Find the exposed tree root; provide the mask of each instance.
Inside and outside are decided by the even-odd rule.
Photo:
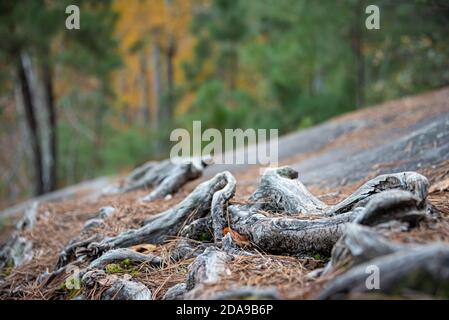
[[[229,270],[226,265],[233,257],[215,247],[209,247],[200,255],[196,258],[194,262],[190,265],[186,285],[186,290],[189,291],[202,284],[213,284],[217,282],[222,274],[229,272]]]
[[[211,205],[212,198],[215,192],[226,186],[229,173],[226,172],[218,174],[213,178],[197,186],[193,192],[189,196],[176,206],[145,221],[145,225],[138,229],[127,231],[115,237],[107,238],[97,244],[92,244],[91,248],[99,248],[100,250],[116,248],[127,247],[137,244],[144,243],[161,243],[171,237],[177,235],[180,230],[188,221],[200,218],[209,213]]]
[[[160,257],[149,254],[144,254],[133,251],[133,250],[121,248],[108,251],[100,257],[91,262],[88,268],[91,269],[103,269],[107,265],[113,263],[121,262],[126,260],[133,264],[139,264],[146,263],[154,267],[162,267],[162,261]]]
[[[125,277],[121,278],[115,275],[108,275],[102,270],[95,269],[85,273],[81,280],[85,287],[90,288],[97,286],[105,288],[100,294],[100,298],[103,300],[152,300],[152,295],[150,290],[146,286],[139,282],[130,280]]]
[[[278,300],[282,298],[276,288],[269,288],[247,287],[237,287],[214,293],[208,298],[211,300],[237,300],[235,299],[242,300]]]
[[[207,181],[199,184],[191,194],[177,205],[166,211],[156,215],[145,221],[144,226],[138,229],[129,230],[114,237],[108,237],[97,243],[91,239],[69,245],[61,254],[57,267],[60,268],[74,257],[75,252],[82,252],[87,254],[92,257],[96,257],[111,249],[124,248],[143,243],[151,243],[156,244],[161,243],[178,234],[184,225],[193,220],[203,217],[209,213],[213,196],[215,192],[223,188],[227,184],[227,180],[230,175],[228,172],[224,172]]]
[[[331,216],[350,211],[357,207],[364,207],[370,200],[372,196],[383,191],[396,189],[408,191],[414,194],[419,201],[418,206],[423,206],[427,197],[429,184],[427,178],[415,172],[401,172],[401,173],[381,175],[365,183],[354,193],[343,201],[326,211],[326,215]]]
[[[339,269],[346,269],[358,264],[363,263],[372,259],[398,251],[404,248],[404,245],[393,243],[371,228],[354,223],[346,225],[346,229],[344,234],[333,247],[331,258],[323,273],[326,274]]]
[[[186,183],[201,176],[204,169],[208,164],[200,158],[193,158],[188,160],[180,160],[179,163],[175,163],[170,160],[165,160],[159,163],[149,162],[131,172],[125,181],[125,185],[117,189],[116,192],[127,192],[144,188],[154,188],[154,190],[148,195],[141,200],[146,201],[151,201],[158,198],[162,198],[168,195],[172,195]]]
[[[36,220],[39,205],[38,202],[33,202],[25,212],[24,216],[17,224],[15,231],[11,237],[0,250],[0,270],[6,267],[16,267],[22,265],[22,264],[31,260],[33,256],[33,242],[22,235],[23,232],[32,230]]]
[[[311,206],[310,202],[316,204],[315,198],[310,198],[306,189],[301,187],[299,181],[286,179],[297,177],[297,173],[291,169],[285,167],[277,170],[272,169],[265,173],[262,179],[263,188],[259,188],[255,194],[268,195],[271,185],[274,190],[274,199],[269,204],[273,208],[302,208],[303,212],[311,213],[313,209],[316,213],[323,213],[326,217],[316,219],[303,219],[284,217],[271,217],[256,213],[247,206],[233,206],[229,208],[231,227],[241,234],[249,238],[256,247],[270,253],[281,254],[306,255],[323,254],[328,256],[334,245],[343,233],[348,222],[354,221],[366,225],[374,225],[395,220],[408,222],[412,227],[426,215],[427,179],[419,174],[410,172],[378,177],[368,182],[355,193],[332,209],[324,212],[324,205],[321,212],[317,212],[318,206]],[[223,227],[225,207],[221,203],[217,203],[218,208],[212,207],[214,224],[221,217],[219,227]],[[301,192],[298,196],[288,193],[294,186]],[[252,200],[260,197],[252,195]],[[284,186],[291,185],[291,189]],[[397,190],[401,188],[408,191]],[[311,208],[309,211],[303,208]]]
[[[314,197],[298,179],[298,172],[288,167],[283,167],[275,169],[267,169],[263,175],[259,187],[251,196],[249,200],[253,202],[261,202],[261,209],[289,214],[294,214],[301,213],[305,214],[312,213],[317,213],[323,210],[327,207],[324,203]]]
[[[183,228],[180,234],[181,237],[190,239],[198,241],[209,242],[213,241],[212,219],[210,215],[205,217],[201,218],[195,220],[188,225]]]
[[[196,259],[189,267],[189,271],[186,283],[186,292],[184,295],[184,299],[194,299],[199,297],[204,290],[204,286],[215,284],[222,277],[220,276],[231,273],[226,264],[232,260],[232,256],[221,250],[215,247],[209,247],[200,255]]]
[[[110,288],[105,291],[102,295],[102,300],[152,300],[152,294],[150,290],[146,286],[141,283],[133,281],[123,279],[119,279],[114,282]]]
[[[167,290],[166,294],[164,295],[163,300],[182,300],[184,299],[184,295],[186,292],[186,284],[184,283],[179,283]]]
[[[317,297],[319,299],[334,299],[351,297],[351,295],[363,293],[371,293],[394,294],[400,296],[406,296],[412,292],[416,292],[433,296],[448,298],[449,286],[449,246],[441,244],[434,244],[416,247],[414,250],[407,249],[402,250],[370,260],[365,263],[352,268],[329,283],[325,288]],[[378,268],[378,274],[379,286],[377,289],[368,283],[369,280],[370,270],[374,270],[372,267]]]
[[[253,249],[269,253],[308,257],[318,255],[332,258],[323,272],[327,274],[337,270],[350,270],[329,285],[319,298],[333,298],[345,293],[362,292],[361,278],[366,279],[365,264],[374,263],[388,274],[380,285],[385,285],[386,293],[395,290],[403,274],[412,274],[415,270],[427,272],[426,279],[436,280],[436,275],[431,265],[438,265],[446,260],[430,256],[437,253],[449,256],[449,248],[440,246],[429,246],[421,247],[400,245],[390,242],[372,229],[395,223],[406,223],[408,228],[414,227],[427,216],[429,208],[427,201],[428,182],[426,178],[414,172],[406,172],[380,176],[367,182],[348,198],[334,206],[328,206],[312,195],[298,179],[298,173],[289,167],[266,170],[257,189],[251,196],[247,204],[228,205],[236,191],[236,179],[226,171],[200,184],[182,201],[173,207],[146,220],[141,228],[126,231],[116,236],[101,239],[101,235],[88,239],[80,240],[91,226],[100,223],[114,212],[114,208],[101,210],[97,216],[87,221],[81,235],[64,249],[58,261],[56,271],[48,277],[47,281],[64,272],[69,263],[77,265],[91,263],[81,271],[83,282],[87,287],[100,283],[105,289],[100,296],[104,299],[151,299],[151,293],[143,284],[105,274],[103,268],[112,263],[119,263],[125,260],[133,264],[147,264],[154,267],[166,267],[173,262],[195,257],[185,281],[169,289],[163,299],[186,299],[207,298],[222,299],[251,297],[276,299],[280,296],[276,290],[247,287],[226,289],[212,294],[208,288],[230,272],[227,265],[236,257],[255,254]],[[133,172],[127,179],[128,187],[132,189],[143,186],[158,185],[146,200],[172,193],[191,177],[193,163],[178,165],[163,163],[149,163]],[[126,248],[143,243],[161,244],[175,236],[182,236],[168,253],[159,256],[139,253]],[[424,257],[430,259],[431,264],[418,260]],[[398,262],[399,258],[409,263]]]
[[[215,192],[212,199],[211,209],[212,223],[214,232],[214,236],[215,242],[220,242],[222,239],[225,226],[228,224],[229,219],[227,219],[227,205],[230,199],[235,195],[236,183],[235,178],[229,172],[225,172],[227,182],[226,186],[222,189]]]

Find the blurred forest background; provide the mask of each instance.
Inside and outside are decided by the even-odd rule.
[[[167,157],[170,147],[169,132],[176,127],[191,128],[192,120],[203,120],[203,128],[277,128],[283,133],[308,127],[339,114],[394,98],[449,85],[449,3],[445,0],[325,0],[47,0],[0,0],[0,208],[6,207],[24,198],[45,193],[67,185],[98,176],[123,172],[147,160]],[[65,7],[70,4],[79,5],[81,30],[67,30]],[[380,7],[380,30],[367,30],[365,9],[371,3]]]

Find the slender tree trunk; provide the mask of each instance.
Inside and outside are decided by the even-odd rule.
[[[34,104],[29,80],[27,76],[26,67],[24,64],[24,60],[21,54],[17,61],[17,74],[20,85],[26,122],[30,133],[30,143],[33,155],[34,175],[34,191],[35,195],[39,195],[43,194],[45,189],[44,187],[42,157],[42,148],[40,143],[38,123],[35,111],[36,109]]]
[[[57,117],[56,110],[54,102],[54,98],[53,77],[52,70],[49,62],[46,58],[43,63],[42,72],[43,81],[45,94],[45,102],[47,114],[48,119],[47,119],[49,130],[48,129],[49,139],[49,146],[50,160],[48,164],[48,186],[46,186],[46,192],[52,191],[56,189],[57,185]]]
[[[174,110],[174,59],[176,52],[176,44],[173,35],[169,35],[169,37],[166,57],[167,61],[167,105],[166,120],[170,120],[173,118]]]
[[[152,52],[153,80],[153,88],[154,104],[153,127],[157,131],[161,114],[161,89],[162,91],[161,83],[161,79],[160,56],[160,47],[156,40],[153,44]]]
[[[142,125],[146,125],[150,122],[149,107],[149,86],[147,74],[147,55],[146,50],[142,50],[140,57],[140,68],[139,81],[139,85],[141,92],[140,100],[140,105],[142,121]]]
[[[155,40],[153,43],[152,53],[153,77],[153,85],[154,107],[154,112],[152,120],[152,124],[153,130],[157,132],[159,129],[162,118],[163,113],[161,109],[161,96],[162,90],[161,73],[160,48],[159,43]],[[158,137],[155,142],[155,153],[158,154],[160,153],[160,145]]]

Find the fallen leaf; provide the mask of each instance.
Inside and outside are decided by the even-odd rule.
[[[153,252],[156,250],[157,246],[153,244],[138,244],[140,245],[136,245],[129,248],[132,250],[141,253],[146,254],[152,252]]]
[[[228,227],[225,227],[223,230],[224,235],[228,234],[229,233],[236,244],[240,246],[246,246],[250,245],[250,242],[248,238],[242,235]]]

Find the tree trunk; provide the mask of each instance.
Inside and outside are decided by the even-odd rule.
[[[167,103],[166,107],[165,120],[171,120],[173,116],[174,110],[173,111],[174,105],[174,57],[176,53],[176,45],[174,40],[173,35],[169,35],[168,44],[166,55],[167,81]]]
[[[153,75],[153,87],[154,103],[153,128],[154,130],[158,130],[160,118],[161,108],[161,79],[160,56],[160,47],[156,40],[153,43],[152,53]]]
[[[23,99],[23,103],[26,121],[30,134],[30,142],[33,156],[34,174],[34,191],[35,195],[40,195],[45,192],[43,176],[42,153],[42,148],[40,142],[39,135],[38,122],[36,116],[36,111],[32,95],[31,88],[26,69],[30,66],[25,66],[23,54],[19,56],[17,63],[17,74]]]
[[[47,111],[48,122],[49,146],[50,160],[48,164],[48,184],[45,191],[47,192],[54,191],[57,186],[57,117],[56,110],[54,102],[53,81],[53,77],[52,70],[50,64],[48,60],[44,60],[43,64],[42,73],[45,95],[45,104]]]
[[[148,124],[150,119],[149,110],[149,103],[148,105],[149,97],[149,85],[147,75],[147,60],[146,51],[142,50],[140,58],[140,66],[139,85],[141,92],[141,97],[140,105],[142,121],[141,121],[144,126]]]

